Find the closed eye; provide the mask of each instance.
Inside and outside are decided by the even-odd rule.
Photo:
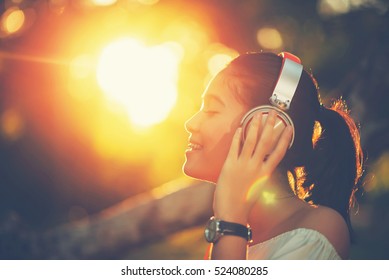
[[[213,115],[218,113],[218,111],[207,110],[203,110],[203,114],[204,113],[208,115]]]
[[[220,98],[216,97],[213,95],[206,95],[203,99],[201,110],[202,112],[209,116],[212,116],[220,112],[220,106],[225,106],[223,102],[220,101]]]
[[[210,110],[211,106],[205,104],[205,102],[204,102],[201,107],[200,110],[204,113],[208,115],[212,115],[216,113],[218,112],[216,111],[211,109]]]

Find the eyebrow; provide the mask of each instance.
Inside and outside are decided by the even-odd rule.
[[[208,101],[214,100],[224,106],[225,106],[225,104],[220,97],[217,96],[212,94],[206,94],[208,95],[203,95],[202,98],[204,100],[210,100]]]

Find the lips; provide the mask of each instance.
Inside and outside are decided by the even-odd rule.
[[[202,149],[202,146],[197,144],[189,143],[188,146],[191,150],[198,150]]]
[[[188,149],[192,151],[196,150],[200,150],[204,147],[202,145],[195,141],[191,140],[189,140]]]

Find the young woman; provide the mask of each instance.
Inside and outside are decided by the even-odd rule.
[[[348,115],[343,102],[338,100],[328,109],[321,104],[316,84],[312,76],[303,70],[298,59],[290,54],[250,53],[238,56],[213,78],[204,93],[202,108],[185,124],[190,137],[183,170],[186,175],[217,184],[214,196],[214,215],[208,223],[205,232],[207,241],[211,243],[209,256],[214,259],[343,259],[348,257],[351,229],[349,212],[362,171],[362,156],[358,130],[353,121]],[[290,95],[287,101],[279,99],[282,94]],[[288,114],[282,121],[283,112]],[[252,109],[262,105],[260,110]],[[246,115],[251,109],[254,113]],[[279,95],[278,90],[285,91]]]

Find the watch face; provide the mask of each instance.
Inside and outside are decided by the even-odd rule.
[[[204,232],[206,240],[209,242],[214,242],[216,241],[217,231],[217,221],[216,221],[212,219],[210,220],[209,220],[205,229],[205,232]]]

